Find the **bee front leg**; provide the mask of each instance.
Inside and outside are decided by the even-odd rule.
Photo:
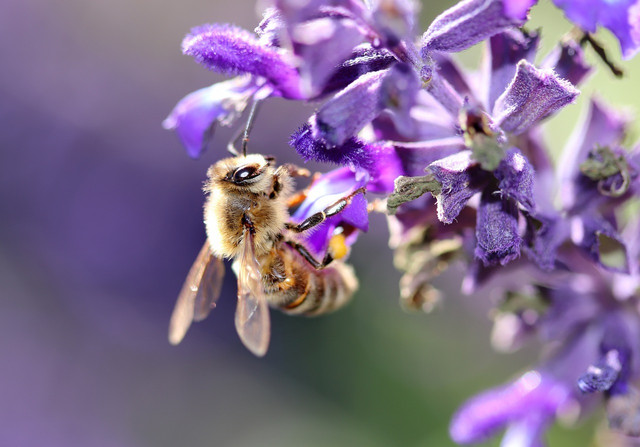
[[[299,224],[290,223],[286,223],[285,226],[288,230],[298,233],[306,231],[324,222],[327,218],[338,214],[344,210],[351,202],[356,195],[360,194],[365,194],[365,188],[361,187],[349,195],[340,199],[323,210],[312,215]]]
[[[278,170],[282,169],[287,171],[291,177],[310,177],[311,173],[308,169],[300,167],[294,164],[287,163],[280,166]]]
[[[270,200],[278,197],[282,189],[283,182],[281,179],[283,175],[287,175],[290,177],[308,177],[311,175],[310,171],[292,164],[285,164],[278,167],[274,173],[272,191],[269,195]],[[306,196],[306,189],[304,197],[300,200],[299,193],[286,201],[289,208],[302,202]]]
[[[284,241],[294,249],[317,270],[323,269],[333,261],[333,256],[329,253],[326,254],[324,259],[320,262],[316,260],[306,247],[294,241]]]

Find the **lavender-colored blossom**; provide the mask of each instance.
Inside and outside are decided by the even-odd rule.
[[[393,183],[396,178],[403,173],[402,161],[395,148],[389,145],[375,143],[370,144],[353,137],[340,146],[329,149],[323,140],[314,138],[310,125],[305,125],[292,135],[290,144],[296,148],[304,160],[314,160],[348,166],[353,170],[367,176],[366,186],[370,191],[389,194],[393,189]]]
[[[556,5],[564,11],[567,18],[586,31],[595,33],[597,26],[605,27],[615,35],[620,44],[623,57],[628,59],[634,56],[640,48],[640,3],[636,0],[617,0],[613,1],[607,0],[553,0]]]
[[[571,40],[560,42],[560,43],[545,59],[542,64],[542,68],[552,68],[560,79],[565,79],[574,85],[578,85],[592,72],[592,67],[585,62],[583,52],[580,46]]]
[[[533,192],[534,171],[532,166],[519,150],[512,148],[507,151],[505,156],[496,170],[495,175],[499,182],[498,186],[502,195],[507,197],[516,201],[528,212],[533,212],[535,207]]]
[[[478,210],[478,217],[476,229],[477,244],[475,252],[475,256],[487,264],[499,263],[503,265],[518,257],[520,253],[521,238],[518,233],[518,211],[515,203],[509,200],[505,200],[485,190],[482,196]]]
[[[219,25],[213,24],[195,28],[183,39],[182,48],[184,54],[193,56],[197,62],[212,70],[219,71],[229,75],[233,75],[246,73],[265,78],[276,91],[283,96],[294,99],[301,99],[302,95],[300,91],[300,79],[297,71],[286,59],[285,55],[277,48],[263,46],[253,34],[243,29],[229,25]]]
[[[229,125],[233,123],[246,107],[249,100],[259,89],[250,77],[238,77],[231,80],[219,83],[196,91],[188,95],[179,102],[163,123],[164,129],[175,130],[182,143],[191,157],[197,158],[204,151],[217,123],[224,125]]]
[[[422,57],[428,59],[429,53],[435,51],[456,52],[468,48],[481,41],[493,35],[511,28],[521,26],[526,18],[529,9],[536,1],[521,2],[519,6],[510,5],[508,1],[498,0],[464,0],[437,17],[422,37]]]
[[[437,197],[438,220],[445,223],[452,223],[470,198],[481,191],[486,181],[486,175],[472,159],[470,151],[464,151],[431,163],[427,169],[441,186],[441,192]]]
[[[554,113],[575,100],[579,93],[570,83],[557,78],[553,72],[536,69],[532,64],[523,60],[518,63],[516,73],[511,83],[500,97],[496,101],[493,112],[497,123],[505,132],[509,132],[516,135],[524,132],[538,121]]]
[[[312,119],[312,127],[315,138],[322,139],[332,146],[341,145],[349,138],[355,135],[382,110],[381,106],[380,89],[384,78],[388,73],[387,69],[368,73],[363,75],[324,104]]]
[[[488,97],[486,103],[489,110],[493,110],[496,99],[501,95],[512,80],[516,72],[518,62],[522,60],[533,62],[540,37],[537,33],[528,33],[511,30],[506,31],[495,35],[489,39],[486,56],[489,61],[486,65],[486,72],[485,76],[489,79]]]
[[[463,104],[463,98],[458,95],[450,84],[439,74],[437,64],[440,52],[455,52],[469,47],[486,37],[521,24],[524,17],[509,16],[502,1],[487,1],[467,0],[452,8],[434,21],[423,37],[422,52],[424,63],[415,58],[413,42],[407,38],[399,42],[381,32],[380,13],[385,10],[387,19],[400,20],[400,29],[411,29],[414,25],[406,18],[408,9],[403,2],[397,4],[387,0],[385,8],[377,8],[375,1],[373,15],[360,11],[356,13],[353,7],[341,5],[335,11],[329,6],[324,12],[334,11],[334,16],[352,17],[359,14],[359,23],[366,37],[378,45],[386,45],[386,49],[395,56],[398,62],[407,66],[401,70],[390,68],[387,82],[377,82],[385,74],[374,74],[364,75],[344,90],[350,94],[340,94],[334,99],[340,103],[334,105],[331,101],[320,109],[317,115],[309,121],[316,129],[313,136],[323,139],[331,145],[340,145],[385,110],[400,117],[397,121],[401,135],[411,133],[415,126],[409,116],[409,109],[420,103],[415,100],[419,85],[417,81],[418,76],[425,80],[427,91],[455,117]],[[390,85],[407,85],[394,91],[393,101],[389,101]],[[340,110],[324,130],[321,124],[326,122],[328,116],[334,116],[333,109]],[[470,38],[469,28],[478,31]],[[348,14],[344,12],[344,8],[350,10]]]
[[[526,373],[513,383],[506,386],[487,391],[469,400],[454,416],[450,426],[450,432],[454,441],[461,444],[475,443],[485,441],[506,426],[510,427],[506,435],[508,438],[516,435],[515,431],[524,429],[523,425],[529,425],[526,436],[522,439],[523,443],[512,445],[541,445],[540,432],[542,427],[548,426],[554,418],[556,413],[570,399],[570,390],[563,384],[544,372],[534,370]]]
[[[599,196],[595,182],[587,180],[580,170],[580,166],[588,157],[589,153],[598,147],[616,147],[621,143],[627,129],[630,118],[611,108],[597,98],[593,98],[590,102],[587,116],[583,120],[576,128],[562,154],[557,174],[560,184],[560,190],[563,207],[568,210],[594,206]]]

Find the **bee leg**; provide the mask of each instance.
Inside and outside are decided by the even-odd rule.
[[[288,230],[298,233],[306,231],[320,224],[330,217],[340,213],[349,205],[354,197],[358,194],[365,194],[365,188],[361,187],[349,195],[340,199],[323,210],[312,215],[299,224],[290,223],[286,223],[285,226]]]
[[[329,253],[326,254],[324,259],[320,262],[316,260],[306,247],[294,241],[284,241],[293,248],[306,260],[316,269],[319,270],[323,269],[333,261],[333,256]]]
[[[309,177],[311,175],[309,170],[290,164],[285,164],[278,167],[275,172],[272,186],[272,190],[269,196],[270,199],[274,199],[278,197],[282,189],[282,183],[281,178],[285,173],[291,176]],[[289,208],[302,202],[306,196],[306,191],[304,197],[300,198],[297,193],[294,200],[290,205],[291,198],[287,202]]]
[[[278,170],[283,169],[287,171],[292,177],[310,177],[311,175],[310,171],[308,169],[304,168],[298,166],[293,164],[288,163],[281,165],[278,169]]]

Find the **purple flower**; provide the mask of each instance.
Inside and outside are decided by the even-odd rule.
[[[358,20],[365,37],[375,44],[386,46],[386,50],[397,58],[397,63],[387,71],[365,74],[325,104],[309,122],[314,129],[314,137],[325,140],[328,146],[340,145],[358,133],[365,125],[384,113],[390,115],[403,135],[415,133],[415,125],[409,111],[422,101],[416,100],[420,90],[419,76],[428,82],[427,89],[454,117],[462,105],[462,100],[447,82],[438,75],[436,65],[440,52],[457,52],[469,47],[490,36],[523,23],[525,13],[520,12],[514,15],[502,1],[474,0],[462,2],[444,13],[434,21],[423,36],[421,50],[423,62],[416,58],[414,49],[407,30],[413,29],[413,21],[409,20],[411,10],[405,3],[388,0],[384,8],[374,8],[373,15],[360,11]],[[352,17],[357,13],[350,7],[350,13],[334,13],[338,17]],[[384,31],[394,28],[387,25],[392,18],[396,24],[394,32]],[[451,136],[456,131],[452,127]]]
[[[260,88],[251,77],[238,77],[228,81],[222,82],[196,91],[186,96],[178,103],[170,114],[163,122],[163,127],[168,130],[175,130],[179,138],[191,157],[196,158],[205,150],[208,142],[212,136],[216,124],[229,125],[235,121],[246,107],[248,102]]]
[[[553,0],[556,5],[564,11],[568,19],[575,23],[584,30],[592,33],[596,31],[597,26],[602,26],[610,30],[617,38],[620,44],[623,57],[628,59],[634,56],[640,47],[640,3],[636,0]]]
[[[575,132],[563,154],[558,171],[560,197],[562,202],[561,210],[555,210],[545,193],[535,194],[546,202],[539,212],[532,213],[530,217],[537,221],[536,227],[528,237],[528,253],[541,267],[549,270],[555,267],[555,262],[560,246],[569,239],[595,262],[603,268],[614,271],[628,272],[630,263],[625,242],[619,234],[616,221],[611,216],[612,209],[631,198],[638,170],[632,156],[618,146],[625,134],[627,118],[596,100],[592,100],[587,117]],[[612,262],[608,253],[615,253],[616,257]],[[547,191],[554,188],[549,185],[543,189]],[[546,183],[552,183],[552,179],[547,176]]]
[[[453,418],[450,427],[450,433],[453,440],[461,444],[475,443],[485,441],[502,428],[508,427],[502,445],[534,446],[542,445],[542,432],[553,420],[557,412],[570,400],[570,389],[547,373],[533,370],[526,373],[509,385],[487,391],[466,402]]]
[[[524,132],[542,119],[554,113],[575,100],[579,93],[569,82],[559,79],[553,71],[545,71],[537,69],[532,65],[524,60],[518,62],[516,74],[507,89],[496,101],[493,111],[496,123],[503,131],[517,135]]]
[[[272,86],[276,93],[290,99],[301,99],[302,95],[300,91],[300,80],[297,70],[286,60],[286,56],[279,48],[265,46],[251,33],[243,29],[229,25],[219,25],[213,24],[195,28],[183,39],[182,48],[184,54],[193,56],[197,62],[212,70],[218,71],[230,75],[242,74],[246,73],[263,78]]]
[[[493,35],[511,28],[519,27],[523,24],[527,16],[529,8],[534,4],[536,0],[520,1],[517,5],[504,0],[464,0],[437,17],[422,37],[422,59],[428,59],[432,51],[456,52],[468,48],[481,41]]]

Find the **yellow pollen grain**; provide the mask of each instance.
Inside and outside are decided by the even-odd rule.
[[[348,252],[348,249],[346,243],[346,239],[344,234],[334,234],[330,240],[329,244],[329,248],[332,255],[334,259],[340,259],[346,256]]]

